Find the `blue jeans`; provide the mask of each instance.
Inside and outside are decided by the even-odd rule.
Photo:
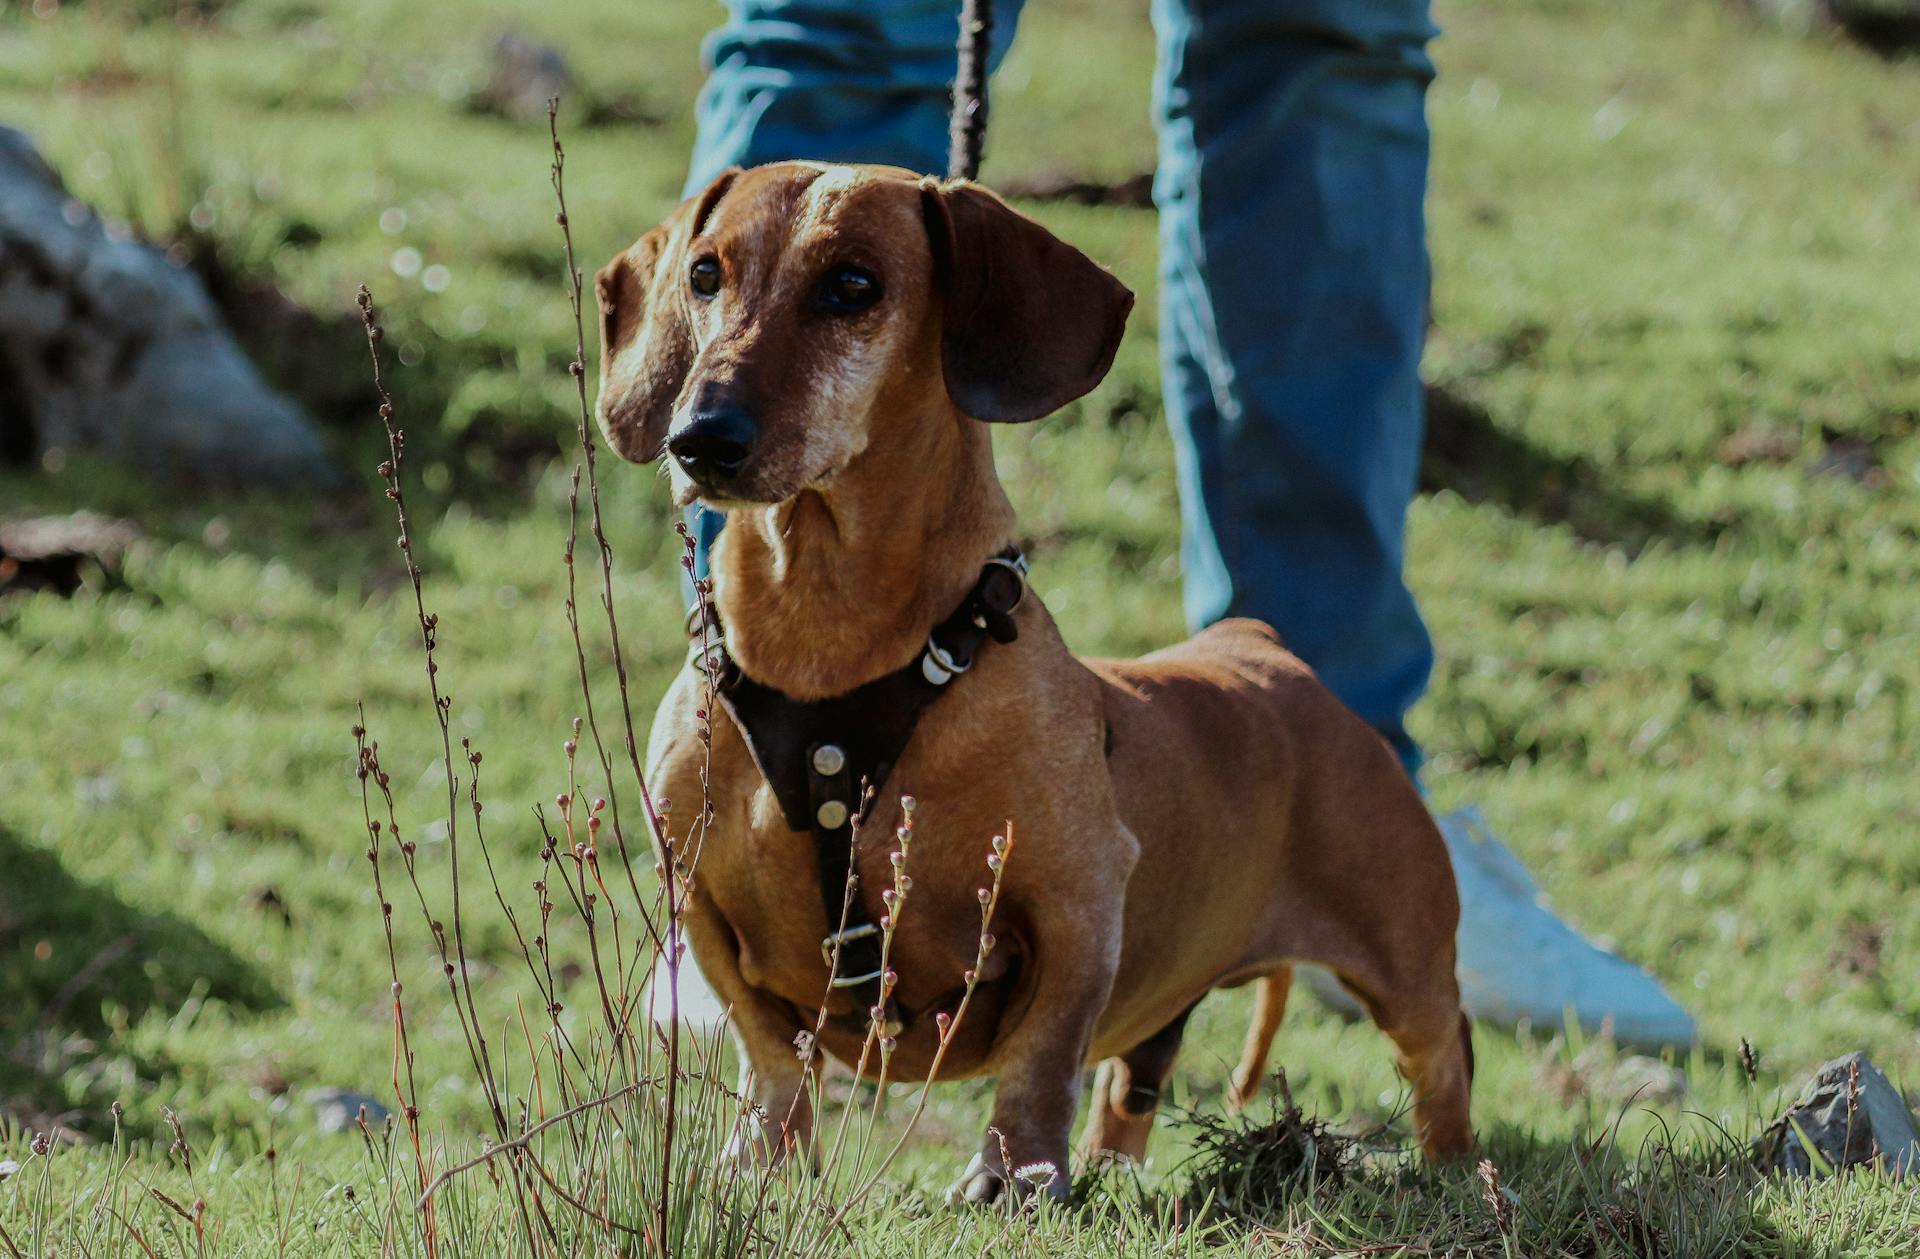
[[[1151,0],[1159,50],[1154,107],[1159,134],[1160,342],[1165,403],[1174,441],[1182,509],[1186,615],[1194,626],[1236,614],[1267,620],[1346,704],[1386,735],[1413,773],[1421,760],[1403,719],[1425,688],[1432,662],[1431,641],[1402,577],[1405,513],[1415,487],[1424,418],[1418,369],[1429,295],[1423,206],[1429,149],[1423,97],[1433,73],[1427,0]],[[698,103],[699,138],[687,187],[694,192],[722,168],[790,158],[877,162],[942,173],[959,0],[729,0],[730,20],[706,45],[713,71]],[[995,0],[995,62],[1014,35],[1020,0]],[[699,530],[710,538],[718,518],[706,512]]]

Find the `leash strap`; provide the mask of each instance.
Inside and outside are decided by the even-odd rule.
[[[993,24],[992,0],[962,0],[956,69],[950,109],[947,179],[977,179],[982,157],[988,113],[988,62]]]
[[[745,676],[727,653],[718,613],[709,603],[703,626],[698,606],[688,615],[693,644],[690,666],[712,676],[717,697],[742,734],[757,768],[771,787],[789,828],[811,834],[828,930],[821,944],[830,965],[836,945],[840,960],[833,987],[849,991],[860,1006],[879,1007],[882,999],[881,932],[856,884],[850,905],[845,903],[858,824],[904,752],[920,716],[954,679],[970,670],[987,641],[1010,643],[1018,636],[1013,614],[1026,593],[1027,562],[1016,548],[988,560],[968,596],[952,614],[933,628],[923,651],[907,665],[837,697],[803,702]],[[898,1016],[890,1001],[881,1021],[899,1026]]]

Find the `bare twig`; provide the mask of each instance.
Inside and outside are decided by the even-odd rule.
[[[363,814],[369,838],[366,855],[372,869],[375,891],[380,907],[390,973],[390,990],[395,1031],[391,1083],[414,1150],[417,1177],[423,1188],[428,1178],[424,1151],[419,1130],[419,1110],[413,1099],[419,1095],[414,1076],[414,1059],[407,1026],[392,923],[393,906],[386,893],[380,860],[380,836],[384,826],[373,817],[369,780],[384,788],[384,772],[378,766],[376,746],[368,740],[362,710],[361,723],[352,727],[358,750],[358,768]],[[433,1222],[430,1216],[422,1223],[429,1253],[433,1252]],[[401,1080],[403,1069],[406,1078],[404,1088]]]
[[[504,1152],[524,1148],[543,1131],[636,1091],[638,1082],[625,1085],[606,1094],[578,1104],[534,1126],[518,1137],[490,1147],[479,1155],[442,1172],[432,1180],[416,1202],[416,1210],[424,1210],[436,1192],[452,1178],[484,1163]]]
[[[991,876],[989,885],[976,890],[981,909],[981,924],[974,965],[965,971],[963,993],[951,1016],[942,1011],[936,1013],[937,1047],[916,1099],[916,1106],[876,1168],[839,1204],[829,1206],[829,1224],[841,1224],[878,1183],[898,1157],[925,1112],[930,1093],[980,982],[981,971],[997,942],[991,927],[1001,899],[1006,864],[1013,850],[1014,828],[1009,818],[1004,835],[994,835],[986,864]]]
[[[442,693],[438,678],[439,666],[434,654],[438,643],[438,617],[425,609],[422,571],[413,551],[413,540],[401,478],[406,434],[395,426],[393,405],[382,378],[379,349],[384,337],[369,291],[363,284],[356,294],[368,342],[374,387],[380,400],[378,411],[388,440],[389,456],[377,469],[386,485],[385,495],[394,505],[400,532],[397,541],[413,592],[428,685],[441,738],[446,798],[454,944],[459,986],[454,992],[456,1009],[463,1007],[462,1020],[481,1077],[480,1084],[497,1128],[503,1137],[510,1127],[496,1090],[490,1052],[474,1003],[464,941],[458,836],[460,814],[458,773],[454,766],[450,725],[451,697]],[[454,964],[446,958],[444,941],[441,954],[451,988],[455,980]],[[478,754],[469,752],[469,761],[478,766]]]
[[[641,796],[647,823],[655,841],[665,841],[664,828],[644,778],[630,698],[628,673],[613,603],[612,550],[605,533],[597,477],[597,444],[594,440],[586,391],[582,275],[577,261],[564,194],[565,153],[557,132],[558,97],[549,100],[549,125],[553,156],[550,173],[558,207],[556,218],[563,236],[570,300],[576,331],[575,354],[568,368],[575,383],[578,403],[578,436],[583,453],[589,499],[591,531],[599,552],[602,583],[601,599],[607,619],[624,724],[625,750]],[[631,868],[610,775],[611,765],[601,750],[609,775],[609,797],[613,807],[615,836],[631,878]],[[591,696],[587,697],[590,727],[599,743],[598,727],[591,720]],[[636,882],[632,888],[637,903],[644,900]],[[571,569],[571,546],[567,556]]]
[[[362,784],[372,776],[385,802],[390,832],[401,851],[403,863],[439,951],[449,991],[496,1133],[505,1139],[512,1127],[502,1102],[492,1056],[473,991],[465,940],[459,857],[460,785],[452,754],[451,697],[442,692],[437,674],[438,617],[425,608],[422,570],[416,558],[401,473],[404,462],[405,434],[394,422],[395,409],[382,377],[380,349],[384,336],[369,290],[362,284],[356,297],[366,335],[379,416],[388,442],[388,458],[378,466],[386,497],[393,503],[399,530],[397,541],[413,593],[427,682],[441,739],[450,873],[453,957],[449,957],[445,931],[430,910],[418,878],[412,844],[401,842],[388,775],[377,764],[377,745],[364,743],[362,726],[355,726],[356,738],[361,738]],[[476,779],[471,799],[477,841],[485,854],[484,832],[479,829],[481,807],[477,792],[477,775],[482,756],[464,738],[461,745]],[[392,987],[396,1021],[396,1057],[405,1052],[411,1078],[411,1054],[404,1043],[402,989],[396,970]],[[418,1131],[418,1092],[405,1104],[419,1175],[424,1180],[426,1169]],[[516,1193],[515,1201],[530,1249],[535,1249],[534,1224],[523,1193]],[[377,872],[379,825],[369,816],[370,848]],[[435,1251],[432,1216],[422,1218],[429,1259]],[[391,907],[382,896],[382,907],[392,962]],[[551,1225],[541,1210],[541,1222],[551,1234]]]
[[[661,887],[665,898],[663,930],[648,922],[649,933],[667,968],[668,990],[667,1067],[658,1191],[655,1203],[656,1244],[663,1249],[668,1245],[669,1206],[672,1194],[679,1077],[679,965],[685,949],[680,937],[680,920],[684,907],[674,893],[680,872],[671,835],[646,783],[632,710],[628,675],[613,598],[612,551],[605,532],[597,476],[597,457],[586,393],[583,284],[573,242],[564,191],[565,153],[557,129],[558,98],[549,99],[548,117],[553,156],[551,174],[567,267],[568,293],[575,326],[575,355],[568,368],[576,384],[579,438],[583,453],[591,513],[591,530],[599,552],[602,596],[619,693],[627,757],[662,870]],[[587,696],[589,720],[606,774],[614,834],[637,906],[644,904],[626,845],[611,774],[611,759],[607,755]],[[711,813],[709,778],[703,770],[701,810],[697,825],[702,836]],[[710,753],[711,735],[706,715],[712,712],[712,679],[709,673],[700,734]],[[571,603],[572,542],[569,538],[568,559]],[[584,693],[587,681],[583,657],[581,674]],[[698,596],[704,601],[705,589],[696,581]],[[624,1026],[609,1029],[619,1039]],[[574,623],[577,651],[579,644],[577,618]]]

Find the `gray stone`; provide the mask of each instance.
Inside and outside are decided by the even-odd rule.
[[[513,29],[499,31],[492,41],[490,51],[491,68],[488,83],[477,93],[473,105],[482,110],[520,121],[544,120],[550,99],[568,95],[572,87],[572,76],[562,56],[555,48],[529,40]]]
[[[390,1115],[389,1110],[374,1098],[348,1090],[327,1088],[309,1091],[305,1098],[314,1109],[317,1127],[324,1133],[341,1133],[350,1131],[357,1127],[358,1118],[363,1110],[369,1127],[376,1128],[385,1123]]]
[[[0,450],[36,458],[55,451],[98,453],[157,476],[201,482],[330,488],[343,481],[309,419],[296,404],[267,385],[231,337],[199,279],[152,247],[109,228],[91,209],[70,197],[57,175],[18,130],[0,127]]]
[[[1595,1091],[1609,1098],[1652,1105],[1677,1103],[1685,1099],[1688,1093],[1687,1075],[1683,1069],[1646,1055],[1628,1055],[1596,1070]]]
[[[1920,1170],[1920,1138],[1904,1098],[1863,1053],[1856,1052],[1830,1061],[1818,1069],[1793,1106],[1760,1138],[1759,1160],[1770,1170],[1803,1176],[1871,1163],[1898,1177]]]

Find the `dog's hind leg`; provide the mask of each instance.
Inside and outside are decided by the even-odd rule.
[[[1292,966],[1284,966],[1256,981],[1254,1014],[1245,1041],[1240,1063],[1234,1070],[1228,1096],[1229,1108],[1236,1112],[1244,1108],[1258,1093],[1265,1075],[1272,1042],[1283,1019],[1292,980]]]
[[[1457,1005],[1423,1015],[1418,1021],[1388,1030],[1396,1044],[1399,1069],[1411,1085],[1414,1096],[1413,1116],[1416,1136],[1428,1158],[1438,1161],[1464,1158],[1472,1152],[1473,1140],[1469,1116],[1472,1062],[1467,1030]]]
[[[1368,1009],[1380,1029],[1395,1043],[1397,1067],[1412,1089],[1414,1133],[1427,1157],[1437,1162],[1465,1158],[1473,1149],[1469,1104],[1473,1067],[1470,1027],[1462,1011],[1451,969],[1452,950],[1445,950],[1446,970],[1420,986],[1369,985],[1361,976],[1342,970],[1340,979]]]
[[[1190,1006],[1173,1021],[1144,1042],[1121,1056],[1101,1061],[1096,1072],[1088,1120],[1080,1142],[1080,1153],[1084,1161],[1123,1156],[1138,1162],[1143,1160],[1160,1098],[1178,1053],[1185,1026],[1195,1006]]]

